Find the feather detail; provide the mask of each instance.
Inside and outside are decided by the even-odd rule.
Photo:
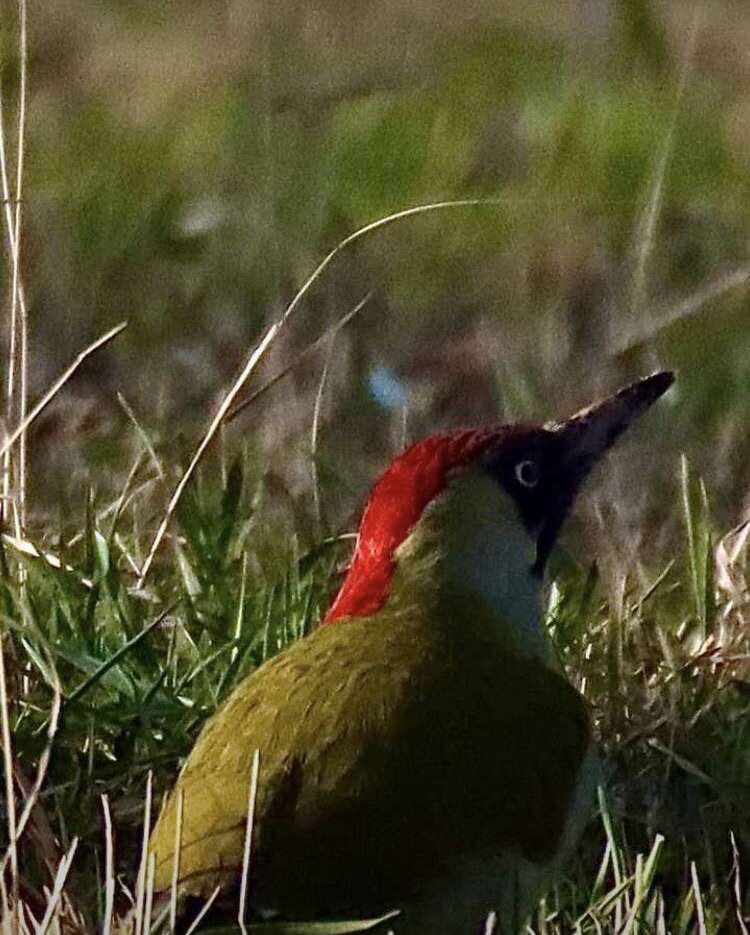
[[[465,429],[430,436],[412,445],[393,461],[373,487],[363,513],[354,554],[344,581],[325,618],[326,623],[346,617],[370,616],[382,608],[388,596],[394,568],[394,554],[419,520],[425,508],[445,487],[454,472],[473,463],[486,451],[511,435],[524,433],[523,426],[496,425],[477,429]]]
[[[281,909],[286,915],[307,917],[353,910],[366,914],[407,905],[435,881],[448,878],[464,860],[506,853],[542,866],[553,860],[559,848],[579,771],[589,740],[588,717],[581,695],[542,662],[499,652],[495,643],[461,627],[442,627],[421,616],[395,620],[385,610],[373,628],[365,620],[353,620],[345,627],[322,627],[264,666],[239,685],[224,707],[205,727],[158,822],[150,844],[156,856],[156,890],[169,888],[178,790],[183,790],[185,811],[180,864],[180,891],[201,896],[238,878],[242,857],[248,780],[254,750],[260,750],[260,778],[250,872],[255,905]]]

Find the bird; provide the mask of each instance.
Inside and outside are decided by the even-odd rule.
[[[349,568],[321,624],[243,679],[202,729],[160,813],[150,839],[156,893],[167,892],[176,878],[179,898],[208,897],[215,889],[236,894],[243,861],[251,773],[256,762],[247,901],[264,918],[304,919],[389,918],[374,930],[406,935],[515,935],[553,882],[591,816],[599,768],[587,703],[565,675],[546,630],[543,597],[548,559],[578,490],[596,463],[625,430],[672,385],[674,374],[663,370],[631,384],[563,421],[460,429],[429,435],[398,454],[373,486],[364,508]]]

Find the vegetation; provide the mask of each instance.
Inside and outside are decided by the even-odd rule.
[[[153,583],[137,588],[129,568],[141,561],[146,548],[135,528],[127,490],[112,509],[91,502],[82,536],[59,550],[66,567],[56,568],[43,557],[18,559],[6,546],[2,591],[7,637],[5,661],[17,783],[28,790],[46,748],[57,697],[61,703],[47,774],[19,846],[20,896],[28,911],[42,917],[52,876],[78,842],[61,896],[68,926],[87,932],[104,923],[108,879],[120,911],[127,908],[138,862],[147,786],[155,806],[202,723],[242,675],[316,624],[327,601],[343,546],[334,541],[314,551],[304,550],[298,538],[267,528],[265,511],[257,506],[259,487],[241,456],[230,466],[222,484],[197,483],[183,501],[174,533],[153,572]],[[569,877],[541,907],[534,932],[636,932],[741,932],[746,883],[739,870],[750,840],[749,643],[747,594],[744,581],[746,530],[717,539],[693,479],[684,474],[684,537],[668,566],[651,572],[639,567],[619,581],[617,600],[606,594],[595,568],[565,558],[550,599],[550,623],[565,663],[592,703],[609,773],[600,807]],[[106,865],[107,846],[117,845],[113,868]]]
[[[358,5],[331,4],[307,21],[301,3],[257,21],[233,4],[188,2],[179,16],[167,5],[55,1],[53,13],[30,23],[26,42],[9,13],[2,46],[8,317],[6,425],[21,425],[23,392],[36,401],[88,341],[127,318],[127,331],[84,359],[12,447],[0,553],[0,706],[6,783],[2,804],[2,931],[110,931],[111,920],[134,905],[142,933],[148,909],[147,867],[138,872],[144,829],[200,726],[240,678],[318,622],[348,553],[358,503],[376,471],[406,438],[457,422],[563,416],[625,378],[664,365],[680,369],[672,409],[650,417],[592,483],[558,563],[548,617],[563,663],[591,702],[608,771],[599,806],[567,878],[543,903],[531,924],[533,933],[735,933],[750,929],[750,631],[747,504],[749,330],[747,61],[750,21],[727,0],[705,3],[697,20],[682,1],[611,0],[604,21],[532,1],[441,18],[438,0],[388,6],[389,17],[365,26]],[[246,391],[291,368],[238,418],[206,431],[214,397],[261,345]],[[300,289],[329,249],[376,218],[444,198],[473,203],[414,214],[356,238]],[[333,337],[305,350],[365,299],[361,312]],[[293,296],[293,313],[278,333],[268,329]],[[12,191],[20,161],[23,191]]]

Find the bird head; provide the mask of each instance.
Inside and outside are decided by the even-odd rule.
[[[326,622],[370,616],[415,594],[423,601],[427,590],[434,599],[456,600],[499,613],[511,622],[539,617],[539,597],[545,565],[578,490],[597,462],[634,420],[667,390],[674,380],[670,372],[660,372],[635,383],[563,421],[537,425],[500,425],[435,434],[415,443],[396,458],[373,487],[363,514],[354,554],[343,583],[326,616]]]

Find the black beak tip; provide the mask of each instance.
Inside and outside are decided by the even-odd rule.
[[[668,390],[675,380],[674,371],[661,371],[636,381],[622,388],[613,395],[581,411],[563,423],[558,423],[557,428],[565,442],[565,461],[579,480],[586,476],[591,468],[641,414],[648,409]]]
[[[637,418],[667,391],[675,381],[675,371],[660,371],[624,387],[613,395],[583,410],[565,422],[552,425],[553,430],[558,432],[563,444],[561,484],[560,497],[551,516],[544,526],[538,540],[535,573],[541,575],[563,520],[579,488],[594,466],[604,454]]]
[[[668,370],[657,372],[643,379],[636,384],[644,401],[652,402],[662,396],[672,385],[675,381],[676,376],[675,371]]]

